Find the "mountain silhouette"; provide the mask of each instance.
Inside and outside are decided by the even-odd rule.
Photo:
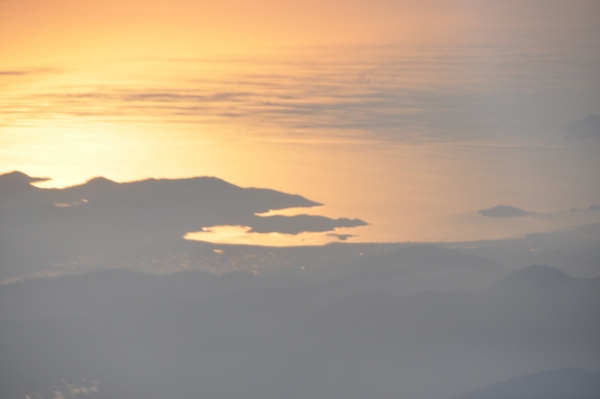
[[[21,184],[25,183],[30,184],[28,183],[41,182],[49,180],[51,179],[47,178],[31,177],[19,171],[14,171],[1,175],[0,176],[0,184],[13,183]]]
[[[18,293],[19,283],[0,288],[0,298],[5,314],[9,302],[21,301],[12,305],[13,316],[0,321],[0,343],[6,360],[0,364],[0,397],[18,397],[52,388],[52,381],[94,377],[100,381],[99,398],[153,398],[199,396],[256,399],[276,399],[291,391],[302,397],[360,398],[369,397],[386,399],[401,397],[442,399],[507,379],[560,367],[597,368],[600,350],[597,340],[600,329],[597,310],[599,281],[568,278],[564,281],[577,290],[586,286],[585,295],[571,295],[571,291],[561,289],[564,278],[561,274],[537,267],[513,273],[502,280],[502,290],[491,296],[484,289],[477,293],[428,291],[402,298],[371,289],[338,297],[328,283],[312,283],[294,278],[267,278],[244,273],[227,274],[219,277],[192,272],[155,276],[116,271],[23,282],[23,294]],[[26,303],[28,294],[31,300],[57,305],[53,311],[49,305],[34,317],[22,317],[36,307]],[[523,281],[543,285],[547,290],[522,292],[512,289]],[[71,303],[72,315],[58,312],[65,303]],[[78,302],[91,304],[87,310],[75,307]]]
[[[573,280],[565,272],[553,267],[542,265],[532,265],[522,270],[516,271],[512,273],[496,285],[520,284],[519,283],[529,284],[552,285],[556,286],[565,284]]]
[[[367,257],[345,264],[339,264],[315,271],[313,278],[322,278],[335,279],[338,286],[368,287],[399,295],[409,295],[423,290],[446,291],[460,290],[475,291],[497,280],[508,272],[507,268],[499,262],[464,253],[459,251],[428,244],[410,245],[388,254]]]
[[[488,209],[483,209],[478,211],[479,215],[497,218],[513,218],[532,215],[534,213],[527,211],[511,206],[502,205],[498,205]]]
[[[242,188],[213,177],[202,177],[183,179],[154,179],[125,183],[118,183],[99,176],[83,184],[61,189],[47,189],[35,187],[29,183],[41,180],[18,172],[0,175],[0,235],[5,249],[0,252],[0,278],[30,273],[56,263],[64,263],[78,257],[88,257],[97,253],[111,254],[137,247],[149,240],[161,241],[180,240],[187,233],[214,226],[248,226],[254,232],[269,233],[274,232],[292,234],[331,231],[338,227],[350,227],[366,225],[363,220],[343,218],[336,219],[312,215],[282,216],[257,216],[270,210],[313,207],[321,204],[298,195],[288,194],[269,189]]]
[[[567,399],[595,399],[600,397],[600,373],[569,368],[541,372],[496,383],[481,389],[451,398],[452,399]]]
[[[586,117],[585,119],[577,121],[566,126],[560,129],[570,134],[566,139],[600,139],[600,115],[593,114]]]
[[[582,296],[589,295],[596,296],[600,301],[600,293],[595,294],[600,287],[600,277],[591,279],[575,278],[571,277],[563,271],[551,266],[537,265],[533,265],[523,269],[512,273],[501,280],[481,290],[481,293],[488,296],[500,296],[510,298],[514,300],[543,295],[553,297],[559,293],[563,295],[572,296]]]
[[[31,178],[19,172],[0,176],[0,272],[7,274],[32,270],[57,262],[64,270],[82,272],[81,265],[125,268],[19,282],[0,286],[0,398],[52,396],[57,381],[99,380],[99,391],[89,396],[98,399],[153,399],[190,397],[268,399],[292,396],[311,398],[444,399],[499,382],[548,370],[569,367],[592,370],[600,368],[599,322],[600,278],[575,278],[551,266],[530,266],[510,273],[502,262],[486,258],[485,254],[498,254],[502,261],[534,247],[562,251],[554,260],[568,263],[582,247],[593,263],[599,226],[591,225],[572,232],[534,235],[515,240],[429,245],[397,244],[335,244],[321,247],[277,248],[209,244],[180,239],[183,232],[218,223],[250,226],[254,231],[316,231],[365,222],[351,219],[333,219],[303,215],[296,217],[262,217],[255,214],[266,210],[318,205],[306,198],[265,189],[241,188],[216,178],[165,179],[120,183],[99,177],[66,189],[43,189],[33,186]],[[156,265],[161,273],[206,266],[212,272],[192,270],[161,275],[130,271],[143,270],[140,265]],[[225,274],[221,270],[245,270]]]

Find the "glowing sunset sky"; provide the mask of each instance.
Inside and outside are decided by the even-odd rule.
[[[600,202],[600,140],[566,140],[562,127],[600,111],[600,5],[599,1],[512,0],[499,2],[479,0],[280,1],[106,0],[3,0],[0,11],[0,173],[19,170],[33,176],[51,177],[45,187],[72,185],[100,175],[121,182],[153,177],[217,176],[237,185],[263,187],[300,194],[327,206],[310,210],[313,214],[362,218],[371,225],[338,231],[357,235],[349,241],[456,240],[509,237],[536,231],[548,231],[600,220],[600,213],[559,212]],[[539,214],[534,217],[498,220],[479,216],[477,210],[501,204],[511,205]]]

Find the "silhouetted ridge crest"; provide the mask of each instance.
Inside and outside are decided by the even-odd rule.
[[[582,120],[577,121],[566,126],[560,129],[570,134],[570,135],[567,139],[600,139],[600,115],[593,114],[588,116]]]
[[[519,271],[512,273],[504,279],[508,281],[521,281],[531,283],[551,285],[562,284],[571,280],[571,277],[563,271],[554,267],[543,265],[533,265]]]
[[[488,217],[499,218],[514,218],[533,215],[533,213],[522,209],[507,205],[498,205],[488,209],[482,209],[478,211],[478,214]]]
[[[589,372],[573,368],[566,368],[541,372],[511,379],[490,385],[484,388],[451,398],[453,399],[575,399],[595,399],[600,397],[600,373]]]
[[[484,271],[488,269],[491,270],[502,267],[499,263],[494,261],[463,253],[459,251],[430,244],[418,244],[409,246],[380,257],[374,257],[379,263],[389,269],[396,269],[400,268],[411,271],[434,270],[455,269]]]
[[[554,267],[542,265],[533,265],[512,273],[505,277],[501,280],[481,290],[481,292],[487,295],[516,295],[517,297],[522,294],[544,293],[543,292],[549,293],[566,288],[579,281],[579,279],[574,279],[564,272]]]
[[[235,188],[237,186],[222,179],[212,176],[196,176],[198,177],[193,177],[177,179],[173,179],[161,178],[162,179],[151,178],[135,182],[131,182],[131,184],[174,184],[195,184],[200,183],[205,185],[209,187],[230,187]]]
[[[116,182],[111,180],[104,177],[99,176],[91,179],[86,182],[87,185],[117,185],[120,184]]]
[[[50,178],[32,177],[22,172],[18,171],[11,172],[0,175],[0,182],[21,183],[25,183],[30,184],[28,183],[40,182],[50,180]]]

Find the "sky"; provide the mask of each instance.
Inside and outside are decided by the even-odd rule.
[[[286,211],[365,219],[369,226],[336,230],[353,242],[392,241],[444,241],[505,238],[533,232],[559,230],[600,220],[600,212],[568,211],[600,203],[600,140],[568,140],[563,127],[600,111],[600,3],[594,0],[422,1],[395,0],[255,1],[129,0],[85,1],[3,0],[0,6],[0,174],[14,170],[53,179],[38,186],[64,188],[100,175],[121,182],[145,179],[215,176],[244,187],[266,187],[303,196],[326,205],[308,210]],[[489,218],[477,212],[500,204],[517,207],[533,213],[519,218]],[[269,244],[269,237],[239,238]]]

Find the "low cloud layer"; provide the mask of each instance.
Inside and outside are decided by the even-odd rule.
[[[598,61],[582,55],[570,48],[538,49],[533,53],[510,47],[501,49],[465,45],[451,48],[452,51],[422,52],[412,47],[376,46],[368,48],[328,49],[286,60],[265,58],[208,60],[196,59],[166,59],[146,61],[155,75],[149,80],[132,79],[127,85],[109,84],[49,85],[2,99],[3,118],[16,127],[26,120],[28,126],[57,118],[82,118],[96,122],[118,121],[122,123],[156,122],[170,126],[184,125],[241,129],[254,137],[292,135],[297,138],[336,137],[402,141],[452,141],[509,134],[516,138],[526,134],[553,134],[556,128],[574,119],[578,108],[593,110],[597,84],[591,74],[580,72],[594,69]],[[190,71],[190,64],[201,70],[235,63],[240,67],[226,75],[221,73],[201,74]],[[549,63],[555,57],[572,59],[570,68]],[[5,78],[21,79],[29,71],[5,71]],[[576,81],[573,85],[564,85],[565,76]],[[121,65],[125,72],[132,66]],[[117,68],[117,60],[110,65]]]

